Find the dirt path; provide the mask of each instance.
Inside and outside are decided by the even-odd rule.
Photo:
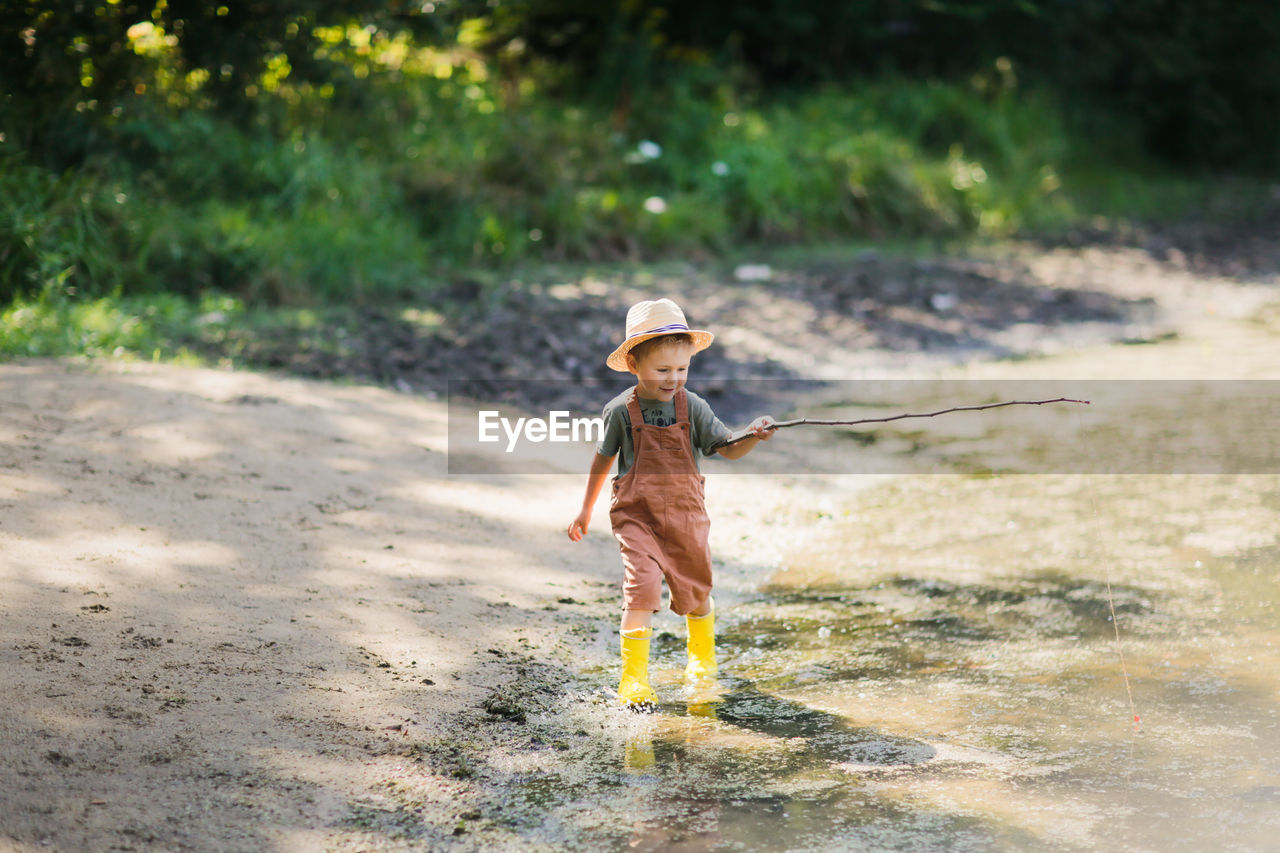
[[[146,364],[31,362],[0,365],[0,681],[7,694],[0,716],[0,847],[18,850],[322,850],[539,847],[537,802],[502,797],[529,769],[585,759],[600,731],[626,724],[595,691],[610,684],[617,558],[602,501],[587,541],[574,547],[561,533],[581,500],[582,471],[524,477],[452,478],[446,471],[446,405],[373,387],[333,385],[267,375]],[[971,363],[946,351],[909,354],[871,347],[859,352],[769,349],[746,324],[725,329],[725,344],[747,353],[753,346],[810,375],[907,375],[1276,378],[1280,361],[1280,307],[1274,272],[1218,275],[1132,249],[1027,251],[1017,262],[1051,290],[1087,280],[1092,290],[1161,309],[1143,320],[1146,339],[1177,335],[1138,347],[1106,342],[1131,335],[1123,323],[1090,325],[1088,335],[1046,334],[1035,323],[1003,327],[999,354],[1032,344],[1046,359]],[[767,576],[833,496],[870,483],[785,473],[820,446],[818,436],[785,435],[756,476],[710,478],[714,541],[726,604]],[[716,292],[699,290],[695,302],[709,305]]]
[[[0,464],[4,685],[4,834],[34,846],[50,838],[58,849],[101,849],[111,844],[203,849],[310,849],[341,836],[353,803],[396,776],[407,746],[439,732],[441,722],[474,710],[531,655],[553,670],[572,658],[562,635],[575,607],[555,604],[561,598],[592,600],[601,594],[585,551],[562,549],[547,535],[562,515],[551,502],[534,507],[510,485],[450,481],[444,477],[443,408],[372,388],[341,388],[246,374],[150,366],[106,365],[88,369],[45,363],[5,366],[0,376],[4,457]],[[456,821],[460,783],[429,775],[424,795],[445,811],[430,817]]]

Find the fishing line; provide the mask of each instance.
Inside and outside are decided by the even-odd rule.
[[[1110,563],[1104,556],[1102,560],[1105,586],[1110,616],[1113,627],[1115,646],[1120,665],[1135,734],[1141,734],[1143,730],[1141,717],[1136,706],[1119,627],[1119,622],[1115,607],[1111,578]],[[1088,439],[1081,414],[1078,409],[1076,413],[1079,437],[1088,457],[1093,460],[1093,448]],[[1094,489],[1090,488],[1088,492],[1091,508],[1095,522],[1100,523],[1100,514]]]

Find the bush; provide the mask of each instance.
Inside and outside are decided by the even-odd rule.
[[[7,301],[21,295],[33,295],[53,286],[72,292],[105,293],[123,286],[133,271],[130,263],[136,240],[137,222],[126,207],[130,197],[121,185],[103,181],[88,173],[73,173],[60,177],[11,156],[0,167],[0,300]]]
[[[226,293],[252,304],[295,305],[430,298],[439,285],[466,269],[541,260],[634,258],[727,251],[735,246],[893,237],[1004,234],[1069,220],[1079,185],[1120,212],[1133,169],[1107,166],[1141,159],[1124,119],[1107,118],[1108,149],[1074,137],[1058,103],[1044,94],[1018,89],[996,73],[971,83],[923,83],[898,79],[748,99],[694,76],[676,81],[617,128],[611,112],[568,106],[531,88],[516,98],[492,80],[456,75],[377,83],[358,112],[311,93],[294,105],[265,100],[259,120],[245,124],[196,110],[169,112],[158,100],[138,99],[109,122],[98,152],[79,168],[59,175],[11,153],[0,174],[0,301],[55,291],[83,297]],[[290,111],[317,116],[301,126]],[[1159,185],[1144,165],[1143,186]]]

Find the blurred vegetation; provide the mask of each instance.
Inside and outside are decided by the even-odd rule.
[[[0,305],[6,305],[0,348],[9,352],[149,350],[166,341],[164,328],[210,316],[207,301],[229,298],[238,306],[308,306],[430,299],[462,271],[548,261],[716,256],[753,246],[896,238],[1015,234],[1104,217],[1187,213],[1226,172],[1271,176],[1280,159],[1280,7],[1252,0],[1229,4],[1204,0],[874,0],[862,3],[675,0],[486,0],[196,3],[189,0],[0,0]],[[81,329],[64,340],[48,331],[61,323]]]

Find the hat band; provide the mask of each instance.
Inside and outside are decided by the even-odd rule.
[[[689,327],[685,324],[677,323],[651,329],[631,334],[628,339],[644,335],[654,334],[672,331],[682,331],[686,332],[690,331]]]

